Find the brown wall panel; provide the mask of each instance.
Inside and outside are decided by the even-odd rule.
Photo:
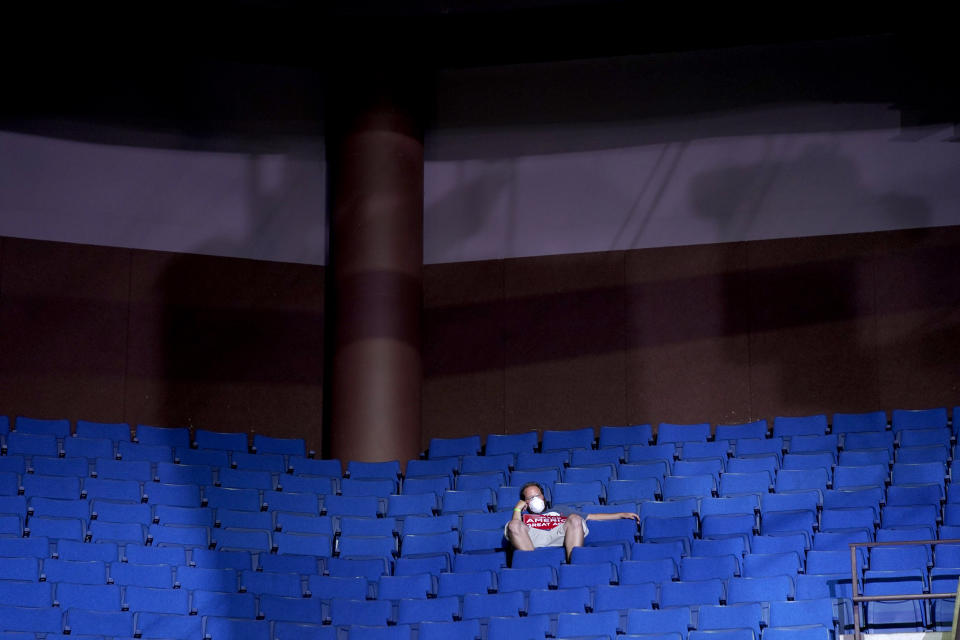
[[[627,414],[630,423],[659,422],[687,423],[707,421],[735,423],[747,421],[751,417],[748,378],[749,362],[746,289],[743,274],[746,264],[746,248],[742,243],[669,248],[628,252],[626,261],[627,303]]]
[[[903,408],[951,407],[960,403],[960,226],[902,232],[877,234],[877,260],[878,340],[880,359],[878,363],[881,397],[884,406]]]
[[[432,437],[459,437],[479,433],[504,433],[504,392],[503,291],[504,265],[503,260],[432,265],[425,266],[424,273],[423,361],[424,365],[422,440],[421,446],[425,448]]]
[[[504,311],[506,355],[505,387],[506,431],[510,433],[526,431],[532,428],[563,428],[625,423],[626,417],[624,349],[625,344],[624,327],[623,252],[607,252],[506,260],[505,265],[505,296]]]
[[[750,382],[753,410],[758,417],[767,417],[868,410],[881,406],[877,374],[879,357],[876,349],[875,288],[873,265],[874,238],[870,233],[754,242],[748,245],[750,316]]]
[[[127,300],[130,274],[130,254],[128,250],[10,238],[4,238],[0,285],[0,405],[5,413],[44,418],[61,418],[116,421],[123,417],[125,353],[127,334]]]
[[[323,268],[299,265],[139,251],[134,253],[131,294],[130,377],[128,388],[128,419],[134,422],[230,431],[258,432],[283,437],[304,437],[311,448],[320,449],[322,416]]]

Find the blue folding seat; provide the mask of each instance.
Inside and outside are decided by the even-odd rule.
[[[300,575],[296,573],[281,573],[244,570],[240,572],[240,590],[257,596],[265,594],[290,597],[302,597],[302,587]]]
[[[32,460],[33,472],[38,475],[47,476],[58,476],[83,478],[89,475],[89,461],[85,458],[55,458],[35,456]]]
[[[187,615],[190,611],[189,592],[183,589],[161,588],[154,588],[135,586],[128,586],[125,590],[124,603],[130,611],[176,614]]]
[[[382,514],[384,508],[383,500],[374,496],[362,496],[352,497],[336,495],[329,495],[324,497],[323,507],[326,515],[335,516],[351,516],[376,518]]]
[[[87,535],[92,543],[110,542],[143,544],[146,538],[145,531],[146,524],[131,522],[116,522],[92,521],[88,528]]]
[[[789,601],[770,601],[769,621],[770,627],[791,627],[809,625],[819,625],[833,633],[836,629],[836,618],[832,598],[818,598],[814,599]]]
[[[51,435],[58,438],[70,437],[70,424],[68,420],[64,419],[40,419],[18,416],[15,422],[16,431],[22,434],[39,435]]]
[[[765,473],[768,490],[772,490],[774,481],[779,468],[779,463],[777,458],[771,455],[765,456],[738,458],[731,458],[727,461],[725,475],[738,474],[751,474]],[[724,483],[721,476],[720,495],[729,495],[739,493],[764,493],[756,491],[752,485],[742,492],[739,487],[729,485],[734,478]],[[761,482],[752,477],[748,482],[755,483]]]
[[[74,477],[43,476],[28,474],[22,477],[23,493],[28,499],[32,497],[43,497],[67,500],[74,500],[81,497],[80,485],[80,478]]]
[[[802,533],[786,534],[779,533],[774,535],[761,535],[753,536],[750,541],[750,552],[757,554],[769,554],[792,553],[796,555],[799,566],[803,567],[805,560],[805,555],[810,539]]]
[[[220,569],[186,566],[181,566],[176,569],[176,585],[188,591],[200,589],[208,591],[216,591],[234,593],[238,592],[238,572],[234,569]]]
[[[477,490],[454,491],[453,490],[445,491],[442,497],[441,508],[441,513],[449,513],[471,511],[486,511],[495,506],[495,496],[492,490],[486,489],[475,489]]]
[[[867,431],[863,432],[845,433],[843,447],[845,451],[860,450],[885,449],[889,452],[889,457],[892,459],[894,452],[894,442],[895,438],[893,432],[883,431]]]
[[[520,591],[507,592],[490,594],[465,594],[462,605],[462,619],[478,619],[502,616],[518,616],[520,611],[526,611],[526,601],[525,594]]]
[[[897,579],[895,573],[900,571],[902,575],[914,576],[919,569],[920,570],[925,589],[928,588],[926,570],[928,558],[926,546],[904,546],[902,547],[877,547],[870,549],[869,556],[870,571],[866,572],[866,577]],[[881,575],[886,572],[890,572],[887,576]]]
[[[664,461],[668,466],[668,472],[672,467],[677,450],[677,444],[672,442],[651,445],[630,445],[627,450],[627,461],[631,463],[655,461]]]
[[[783,461],[782,470],[804,470],[817,469],[821,468],[826,470],[829,478],[831,469],[836,461],[836,454],[828,452],[791,453],[784,454]]]
[[[591,595],[590,590],[587,586],[565,587],[561,586],[557,589],[532,589],[528,595],[527,613],[530,617],[545,614],[555,616],[560,613],[584,613],[591,603]]]
[[[19,537],[23,535],[23,516],[16,514],[0,514],[0,536],[6,536]]]
[[[715,436],[716,440],[762,439],[766,437],[768,429],[767,421],[763,419],[741,424],[729,424],[717,425],[715,429]]]
[[[777,600],[786,600],[794,597],[795,590],[794,577],[787,575],[777,575],[773,576],[753,577],[738,577],[730,578],[727,583],[726,601],[728,605],[733,604],[758,602],[762,603]]]
[[[429,534],[406,534],[401,538],[400,551],[401,556],[446,555],[452,563],[452,558],[459,543],[459,536],[456,530],[443,533]]]
[[[604,611],[619,611],[625,614],[626,610],[635,608],[650,609],[659,602],[658,595],[658,585],[653,581],[639,584],[599,585],[593,588],[594,594],[593,610],[597,612]]]
[[[222,468],[218,474],[218,484],[223,487],[227,488],[246,489],[258,489],[266,492],[275,490],[275,486],[273,475],[270,471],[259,470]]]
[[[181,427],[163,427],[144,425],[137,425],[135,433],[136,441],[144,445],[162,445],[172,447],[178,447],[189,448],[190,444],[190,438],[189,429]]]
[[[76,425],[76,436],[79,438],[87,438],[108,439],[114,441],[130,441],[131,431],[129,423],[109,423],[95,422],[83,420],[77,420]]]
[[[394,537],[398,534],[402,521],[392,517],[377,518],[357,517],[342,517],[335,520],[338,527],[336,532],[344,536],[371,536]],[[328,531],[319,531],[324,534]],[[332,525],[334,520],[330,519]]]
[[[620,615],[615,611],[600,611],[592,613],[560,613],[557,620],[557,627],[556,638],[569,638],[577,636],[605,636],[611,639],[616,638],[620,622]]]
[[[927,445],[919,446],[901,447],[895,451],[895,461],[899,463],[907,463],[938,462],[947,465],[950,459],[950,452],[949,447],[940,445]],[[920,432],[907,431],[906,433],[918,433]]]
[[[60,540],[57,544],[58,557],[62,560],[91,561],[101,561],[105,563],[115,562],[118,558],[118,545],[110,542],[106,542],[95,544],[91,544],[79,541],[69,540]]]
[[[635,503],[655,500],[656,495],[659,491],[659,483],[654,477],[634,480],[612,480],[606,485],[607,504]]]
[[[141,483],[150,482],[154,479],[150,462],[143,460],[119,460],[103,458],[97,458],[94,464],[96,478],[104,480],[132,480]]]
[[[4,627],[11,640],[19,640],[18,632],[24,632],[24,640],[31,640],[35,637],[34,632],[59,633],[62,629],[62,614],[60,608],[42,608],[11,606],[6,606],[6,601],[4,605],[0,605],[0,620],[4,620]]]
[[[429,493],[414,493],[388,496],[386,515],[389,517],[403,517],[413,515],[431,516],[439,509],[439,500],[436,493],[431,492]]]
[[[626,459],[626,449],[622,446],[613,446],[601,449],[575,449],[571,451],[570,462],[570,467],[580,467],[600,465],[610,465],[617,466]]]
[[[819,504],[822,496],[815,490],[776,494],[778,493],[761,495],[761,502],[760,509],[762,514],[781,511],[794,511],[799,510],[808,511],[816,515]]]
[[[736,629],[704,630],[694,630],[689,633],[690,640],[755,640],[756,637],[752,629],[744,628],[738,628]]]
[[[855,413],[837,413],[833,414],[832,428],[833,433],[843,434],[855,432],[885,431],[887,424],[887,417],[885,412],[881,411],[873,411],[875,412]]]
[[[690,622],[690,611],[685,607],[672,608],[662,608],[658,610],[644,609],[630,609],[627,614],[626,633],[631,634],[650,634],[677,633],[682,640],[687,639]]]
[[[952,628],[955,597],[941,599],[930,600],[930,620],[935,630],[945,631]],[[945,568],[935,567],[931,570],[930,581],[930,593],[956,593],[960,570],[956,568]]]
[[[144,486],[143,497],[150,505],[162,505],[188,507],[201,507],[200,489],[197,485],[152,483]]]
[[[760,534],[767,535],[803,534],[808,546],[817,523],[817,514],[808,510],[803,509],[790,511],[773,511],[761,514]]]
[[[85,499],[60,499],[41,497],[30,497],[27,501],[28,509],[27,513],[31,514],[31,518],[38,517],[72,518],[86,521],[91,516],[90,503]]]
[[[829,474],[826,469],[818,468],[819,469],[799,470],[790,470],[782,469],[778,472],[775,484],[775,492],[801,491],[816,490],[821,492],[825,490],[829,481]]]
[[[662,486],[662,494],[664,500],[688,497],[709,497],[716,492],[717,484],[716,478],[711,473],[691,476],[681,476],[673,475],[665,477]]]
[[[294,598],[264,594],[260,599],[260,609],[265,619],[275,622],[281,621],[305,623],[318,625],[324,623],[324,610],[319,601],[313,598]],[[390,603],[385,601],[380,605],[389,607]]]
[[[510,517],[500,512],[466,512],[461,516],[459,528],[462,531],[473,529],[483,530],[486,529],[496,529],[502,531],[504,526]],[[405,530],[404,533],[417,533],[419,532]],[[430,533],[427,531],[422,531],[418,533]],[[457,528],[456,523],[453,527],[446,528]],[[439,530],[434,532],[443,532],[443,530]]]
[[[128,544],[124,548],[124,557],[121,559],[127,562],[138,564],[151,564],[186,565],[186,549],[175,547],[156,547],[140,545]]]
[[[684,551],[684,545],[679,541],[666,541],[662,542],[654,542],[634,543],[630,549],[630,558],[633,560],[655,560],[663,558],[667,558],[673,561],[675,568],[679,563],[680,559]]]
[[[717,579],[711,580],[665,582],[661,583],[660,604],[662,608],[679,607],[689,607],[707,604],[718,604],[725,599],[725,581]],[[737,579],[731,577],[731,581]]]
[[[778,437],[791,438],[796,436],[811,435],[825,435],[827,428],[827,420],[825,415],[821,414],[796,417],[785,417],[779,416],[774,418],[773,429],[773,436]]]
[[[230,467],[230,457],[227,451],[204,449],[193,449],[182,447],[174,447],[174,463],[190,467],[201,466],[217,470]]]
[[[497,582],[493,571],[473,571],[469,572],[442,572],[437,577],[437,597],[463,596],[468,593],[487,593],[496,590]],[[550,572],[550,567],[544,567],[544,569]]]
[[[819,625],[808,625],[800,627],[768,627],[763,630],[760,640],[830,640],[831,637],[828,629]]]
[[[845,574],[799,574],[796,579],[796,601],[800,601],[825,598],[830,600],[834,606],[834,613],[837,620],[837,628],[841,631],[853,629],[854,625],[852,597],[852,581],[849,571]]]
[[[624,546],[618,545],[605,545],[603,546],[589,546],[577,547],[572,550],[571,555],[570,562],[574,564],[587,564],[605,562],[613,563],[617,568],[625,558],[626,552]]]
[[[273,542],[278,554],[285,555],[312,555],[324,557],[328,557],[332,554],[331,537],[323,534],[306,534],[298,533],[278,532],[273,535]]]
[[[191,564],[201,568],[224,569],[234,569],[238,571],[248,570],[254,567],[254,552],[243,550],[219,551],[208,549],[198,549],[191,550]]]
[[[768,439],[754,438],[739,439],[735,441],[735,456],[739,458],[756,457],[764,457],[773,456],[780,462],[782,458],[785,447],[783,437],[773,437]]]
[[[662,582],[674,579],[678,576],[677,562],[671,558],[653,558],[649,559],[626,560],[621,563],[620,570],[620,584],[640,584],[653,581]]]
[[[714,539],[694,539],[691,544],[690,557],[715,557],[732,556],[737,562],[737,573],[739,573],[743,556],[751,549],[753,542],[758,536],[754,536],[749,541],[739,537],[734,537]]]
[[[308,458],[300,456],[291,456],[288,460],[288,465],[294,476],[315,476],[333,478],[341,478],[343,471],[341,460],[336,459],[320,459]]]
[[[923,601],[871,601],[867,603],[865,616],[867,629],[873,632],[883,631],[922,631],[927,623],[926,608]],[[873,572],[869,571],[864,574],[863,595],[868,596],[905,594],[922,594],[925,589],[919,570],[914,578],[908,578],[900,572],[894,572],[890,580],[885,576],[870,577]]]
[[[142,500],[141,483],[135,480],[122,480],[98,478],[85,478],[83,482],[82,495],[91,500],[100,498],[108,500],[122,501],[134,503],[138,503]]]
[[[0,557],[24,557],[45,558],[50,557],[50,542],[45,538],[37,536],[29,538],[8,538],[0,537]]]
[[[322,495],[326,495],[335,493],[339,484],[339,479],[325,476],[285,475],[278,478],[278,488],[284,492],[307,493],[313,493]]]
[[[408,624],[418,624],[426,621],[433,622],[448,622],[460,617],[460,600],[454,596],[441,596],[429,599],[423,598],[412,598],[398,599],[397,608],[397,623],[401,625]]]
[[[31,534],[56,540],[64,539],[69,540],[82,540],[86,538],[86,522],[77,518],[50,518],[43,516],[33,516],[27,520],[27,528]]]
[[[126,587],[149,587],[161,589],[171,589],[173,584],[173,574],[170,566],[158,564],[154,565],[142,565],[119,562],[111,563],[109,570],[110,578],[116,584]],[[130,608],[135,611],[142,610],[135,607]]]
[[[446,554],[438,554],[434,555],[418,556],[413,557],[409,556],[404,556],[397,559],[394,571],[394,575],[412,575],[422,573],[428,573],[435,575],[451,570],[451,566],[449,558]],[[455,556],[455,560],[460,558],[471,557],[475,554],[468,554]]]
[[[193,592],[191,602],[191,609],[201,616],[216,616],[234,618],[243,618],[254,619],[257,614],[257,608],[255,596],[251,593],[230,593],[210,591],[199,589]]]
[[[493,471],[499,471],[508,476],[511,468],[513,467],[516,461],[516,457],[512,454],[489,455],[491,456],[475,455],[465,456],[460,459],[459,467],[451,466],[451,461],[440,461],[450,467],[448,471],[441,472],[436,470],[433,475],[447,474],[452,477],[454,469],[462,473],[469,473]],[[407,469],[407,478],[411,478],[410,463],[415,461],[409,461]]]
[[[839,452],[838,461],[840,466],[848,466],[889,465],[892,461],[891,453],[889,449],[883,447],[879,448],[846,450]]]
[[[401,473],[399,461],[395,460],[382,462],[366,462],[351,460],[347,466],[347,476],[356,479],[364,478],[369,479],[389,479],[395,482],[397,481]]]
[[[566,589],[580,587],[589,587],[618,582],[618,563],[608,562],[598,562],[594,563],[577,563],[561,565],[558,572],[557,586],[561,589]]]
[[[689,549],[690,543],[698,528],[697,518],[692,516],[672,517],[667,518],[649,517],[643,520],[641,527],[641,537],[644,542],[658,542],[678,540],[682,542],[685,549]]]
[[[485,455],[495,455],[507,453],[518,454],[525,452],[531,453],[536,450],[538,443],[538,435],[536,431],[529,431],[524,433],[512,434],[488,434],[486,440]]]
[[[463,528],[460,546],[461,553],[469,553],[493,551],[503,549],[507,547],[502,528],[498,529],[469,529]]]
[[[599,428],[598,447],[603,448],[621,446],[625,447],[634,444],[649,444],[653,439],[652,432],[652,428],[650,424],[637,424],[639,425],[619,426],[602,426]]]
[[[161,444],[155,445],[149,445],[123,441],[117,443],[117,457],[125,461],[136,461],[156,463],[157,462],[172,462],[174,457],[173,452],[173,447]]]
[[[661,422],[658,426],[657,433],[657,442],[660,444],[669,443],[698,442],[706,442],[709,438],[711,429],[709,423],[684,424],[666,423]]]
[[[515,550],[512,559],[511,567],[516,568],[524,568],[538,566],[549,566],[557,570],[561,564],[565,561],[566,555],[563,547],[543,547],[528,551],[523,551]]]
[[[451,477],[447,475],[436,475],[432,476],[408,477],[404,479],[402,490],[404,495],[429,493],[440,494],[445,490],[453,489]]]
[[[267,453],[255,453],[234,452],[230,453],[231,467],[241,470],[252,471],[265,471],[276,474],[281,474],[287,472],[287,466],[283,455]]]
[[[757,522],[757,517],[753,513],[748,514],[741,513],[737,514],[714,514],[701,517],[700,536],[706,539],[724,538],[734,536],[741,536],[748,540],[756,532]]]
[[[166,462],[157,462],[156,469],[157,478],[160,483],[171,484],[213,485],[213,471],[212,467],[205,465],[199,465],[177,464]]]
[[[500,470],[494,471],[462,473],[456,477],[454,488],[457,490],[465,490],[488,489],[494,490],[498,487],[506,484],[506,475]]]
[[[718,439],[717,441],[709,442],[702,442],[696,441],[683,443],[679,453],[679,460],[694,460],[715,459],[720,460],[724,465],[732,447],[728,441]]]
[[[424,622],[419,625],[418,634],[418,640],[474,640],[480,636],[481,630],[479,620],[472,619],[453,622]]]
[[[392,606],[389,601],[371,600],[355,600],[343,598],[333,598],[330,602],[330,620],[332,625],[341,626],[357,624],[368,625],[387,625],[392,619]]]
[[[369,593],[368,581],[367,576],[341,576],[309,575],[307,585],[307,595],[316,600],[323,600],[328,601],[335,597],[342,597],[350,599],[365,599]],[[375,583],[379,580],[380,574],[376,574],[371,582]],[[279,601],[286,601],[282,597]]]
[[[20,480],[17,473],[11,472],[0,472],[0,496],[17,496],[20,492]]]
[[[935,531],[939,515],[939,507],[933,504],[893,505],[888,504],[881,510],[881,526],[885,528],[926,526]]]
[[[476,455],[481,451],[482,447],[481,440],[479,435],[471,435],[469,436],[454,438],[431,438],[428,448],[429,458],[433,459],[438,458],[462,456]]]
[[[0,565],[0,581],[28,581],[35,582],[39,581],[39,563],[38,558],[26,557],[24,558],[4,558]]]
[[[513,640],[517,638],[540,640],[544,638],[549,632],[551,625],[550,617],[545,615],[537,615],[520,618],[512,617],[491,617],[487,629],[487,640]]]
[[[891,476],[893,485],[932,484],[943,487],[945,478],[947,474],[945,466],[940,462],[926,462],[924,463],[895,463],[892,468]]]
[[[764,495],[768,493],[771,487],[771,481],[770,474],[766,471],[755,471],[746,473],[725,473],[720,476],[719,487],[719,495],[725,497],[744,495]]]
[[[793,454],[798,453],[830,453],[835,464],[839,441],[837,434],[828,434],[826,435],[800,435],[792,437],[789,444],[789,453]]]
[[[952,433],[951,429],[946,427],[931,429],[907,429],[897,434],[897,439],[901,448],[906,448],[938,445],[949,450]]]
[[[64,455],[68,458],[84,458],[88,459],[105,458],[113,458],[115,455],[115,446],[112,440],[101,438],[90,438],[70,437],[64,439],[63,446]]]
[[[879,520],[880,503],[884,501],[884,489],[881,485],[861,488],[845,489],[835,489],[823,492],[823,508],[828,509],[850,507],[871,507],[875,513],[875,519]]]
[[[891,415],[891,423],[892,431],[896,433],[906,429],[919,429],[942,428],[947,426],[947,412],[946,408],[940,407],[936,408],[916,410],[894,409]]]
[[[244,433],[234,433],[218,432],[202,429],[197,429],[195,433],[195,442],[192,444],[201,449],[210,449],[230,451],[239,451],[244,452],[248,451],[248,446],[247,435]]]
[[[571,450],[576,449],[592,449],[595,436],[593,428],[587,427],[586,428],[567,430],[544,430],[541,443],[541,451],[545,452],[554,450],[567,449]]]
[[[215,529],[212,533],[211,544],[215,544],[218,551],[243,550],[268,553],[272,547],[269,531],[240,530],[232,529]]]
[[[497,572],[497,588],[498,592],[523,591],[529,591],[533,589],[544,589],[556,587],[556,568],[552,566],[530,566],[526,567],[500,568]],[[484,594],[486,591],[477,591]]]
[[[705,556],[701,557],[693,556],[681,558],[679,569],[679,580],[684,581],[695,581],[717,579],[726,580],[740,573],[740,564],[736,556],[730,555],[724,556]]]
[[[142,612],[136,615],[135,624],[135,633],[137,637],[148,638],[177,638],[200,637],[202,633],[202,617],[189,615]]]
[[[259,567],[263,572],[288,573],[296,573],[306,575],[312,575],[317,574],[325,569],[325,559],[314,555],[286,555],[260,554],[258,558]]]
[[[43,563],[42,573],[41,577],[52,583],[67,582],[76,584],[97,585],[106,584],[106,563],[100,560],[82,561],[59,559],[46,559]]]
[[[260,434],[255,434],[253,438],[253,451],[259,454],[273,454],[295,456],[304,456],[306,452],[305,440],[301,438],[291,438],[273,437]]]
[[[382,573],[391,573],[393,569],[393,564],[396,551],[396,539],[392,536],[342,536],[335,539],[336,548],[339,552],[339,559],[359,559],[363,560],[376,559],[382,561]]]
[[[160,546],[171,545],[206,548],[210,543],[210,532],[207,527],[199,526],[187,526],[151,524],[147,534],[147,543]]]
[[[130,637],[133,633],[134,628],[133,613],[128,611],[98,611],[82,609],[67,609],[64,615],[64,631],[72,636],[93,635],[99,636]]]
[[[621,464],[618,468],[617,475],[619,480],[646,480],[651,479],[656,482],[656,493],[659,494],[661,485],[664,477],[670,473],[670,467],[666,461],[660,460],[655,461],[651,461]]]
[[[795,552],[788,552],[765,554],[753,552],[746,555],[743,561],[743,577],[751,578],[783,575],[796,576],[801,568],[801,561]]]
[[[820,532],[838,531],[859,529],[868,532],[868,537],[872,535],[876,526],[875,513],[871,507],[851,507],[847,508],[825,509],[821,512]]]
[[[215,526],[225,529],[253,529],[272,530],[274,527],[273,516],[271,513],[263,511],[249,511],[221,508],[216,510],[215,521]]]
[[[214,524],[214,510],[206,507],[185,507],[161,504],[154,507],[154,519],[156,523],[164,525],[178,525],[212,527]]]
[[[44,434],[34,434],[15,432],[11,432],[6,437],[7,455],[39,456],[58,457],[60,452],[56,436]]]
[[[510,485],[519,487],[529,482],[537,482],[541,484],[545,490],[554,483],[560,481],[560,469],[563,465],[553,465],[549,467],[533,469],[518,468],[511,472],[510,477]]]
[[[209,616],[205,619],[203,636],[212,640],[230,640],[234,638],[243,638],[247,640],[270,640],[271,636],[270,631],[271,625],[270,621],[239,618]]]
[[[403,519],[402,528],[404,533],[438,533],[455,529],[459,527],[460,518],[459,514],[445,514],[447,515],[427,516],[408,516]]]
[[[10,581],[4,580],[0,582],[0,603],[9,606],[38,608],[43,607],[51,607],[53,603],[53,584],[49,582]]]
[[[26,471],[26,466],[25,457],[22,455],[5,455],[0,457],[0,473],[5,474],[12,474],[15,476],[22,476]]]
[[[680,476],[694,476],[708,474],[713,475],[716,481],[724,470],[724,461],[720,458],[708,458],[704,459],[681,459],[674,462],[673,475]]]
[[[612,464],[598,465],[583,467],[570,466],[562,470],[562,478],[564,483],[581,483],[594,481],[598,481],[605,484],[611,480],[616,478],[616,467]]]
[[[765,620],[762,608],[758,603],[743,603],[729,606],[713,605],[701,605],[697,611],[697,631],[704,631],[740,629],[749,629],[753,633],[755,638],[759,638],[761,626]]]
[[[603,483],[598,480],[586,482],[563,482],[554,484],[552,494],[554,503],[559,504],[574,505],[586,503],[600,504],[605,497],[605,492]]]
[[[857,529],[844,529],[833,532],[829,531],[819,531],[814,535],[811,550],[847,550],[850,543],[873,541],[869,532],[862,528]]]

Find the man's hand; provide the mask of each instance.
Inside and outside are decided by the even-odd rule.
[[[514,508],[513,513],[512,520],[520,520],[522,511],[527,505],[526,500],[520,499]]]

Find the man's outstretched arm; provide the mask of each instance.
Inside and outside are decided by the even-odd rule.
[[[588,520],[593,520],[597,521],[602,520],[632,519],[639,522],[639,516],[637,513],[627,512],[618,512],[616,513],[592,513],[587,515],[585,519]]]

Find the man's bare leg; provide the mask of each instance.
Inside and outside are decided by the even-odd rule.
[[[507,526],[507,535],[510,542],[516,550],[527,551],[534,551],[534,546],[531,540],[526,526],[519,520],[511,520]]]
[[[582,546],[584,541],[583,527],[582,518],[578,515],[574,514],[567,518],[566,523],[564,541],[564,545],[566,552],[566,559],[569,564],[573,548]]]

